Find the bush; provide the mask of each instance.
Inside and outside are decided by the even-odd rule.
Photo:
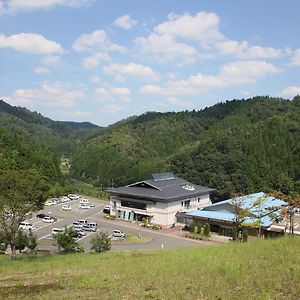
[[[0,254],[4,254],[8,246],[8,242],[4,234],[2,234],[4,233],[0,231]]]
[[[32,230],[29,230],[28,239],[28,245],[27,245],[28,247],[31,251],[32,253],[37,247],[37,239],[36,235],[33,234]]]
[[[248,233],[247,229],[244,229],[242,233],[243,237],[243,242],[247,242],[248,240]]]
[[[99,233],[91,239],[91,250],[93,250],[97,253],[108,251],[111,249],[111,242],[110,238],[106,232],[101,232]]]
[[[210,235],[210,224],[206,223],[204,226],[204,228],[203,232],[206,237],[209,237]]]
[[[28,245],[28,238],[27,234],[22,231],[23,230],[18,230],[16,238],[16,249],[19,250],[20,254]]]
[[[238,230],[236,226],[234,226],[231,233],[232,238],[234,241],[237,240],[238,232]]]
[[[54,238],[59,248],[63,248],[64,252],[69,253],[73,252],[77,252],[78,247],[78,243],[75,241],[73,228],[69,227],[71,228],[65,228],[64,232],[62,233],[58,233],[54,235]]]

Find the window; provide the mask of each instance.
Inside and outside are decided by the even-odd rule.
[[[146,210],[146,204],[144,203],[136,203],[131,201],[121,200],[121,206],[126,207],[139,209],[144,210]]]

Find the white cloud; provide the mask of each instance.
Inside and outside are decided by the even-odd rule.
[[[86,98],[85,90],[81,87],[77,88],[70,85],[59,82],[44,82],[39,89],[18,89],[14,92],[13,101],[16,105],[24,104],[31,105],[39,105],[49,107],[70,107],[74,106],[77,102]]]
[[[101,79],[97,76],[92,76],[89,78],[91,83],[96,83],[94,84],[99,83],[101,82]]]
[[[88,69],[92,69],[98,66],[101,60],[105,62],[110,61],[111,57],[106,53],[97,52],[91,55],[92,56],[87,57],[82,60],[82,65],[83,63],[84,68]]]
[[[181,15],[170,14],[168,17],[168,21],[161,24],[154,28],[155,32],[162,35],[166,34],[175,37],[180,38],[200,41],[204,45],[208,45],[224,38],[220,32],[218,27],[219,23],[219,17],[214,13],[209,13],[204,11],[200,11],[194,16],[189,15],[191,14],[186,13],[180,16]]]
[[[300,48],[298,49],[296,51],[295,50],[291,59],[290,65],[295,66],[300,66]]]
[[[125,48],[124,47],[117,44],[112,43],[104,30],[96,30],[95,32],[82,34],[73,44],[73,48],[76,52],[93,51],[101,50],[105,52],[113,51],[124,52]]]
[[[41,9],[47,9],[52,8],[59,5],[64,6],[80,6],[89,3],[93,2],[95,0],[8,0],[5,6],[1,1],[3,9],[4,9],[5,12],[9,13],[13,13],[21,11],[25,11]],[[0,7],[1,9],[1,4]]]
[[[146,85],[141,87],[139,91],[141,93],[154,95],[165,96],[169,97],[172,96],[176,96],[180,95],[191,96],[207,94],[207,90],[206,89],[193,86],[189,85],[188,82],[181,80],[183,81],[177,81],[169,82],[165,85],[163,86],[151,85]]]
[[[217,41],[222,40],[223,36],[218,29],[219,17],[215,14],[202,11],[193,16],[189,14],[179,15],[170,14],[167,21],[156,26],[151,34],[147,38],[141,37],[135,39],[135,44],[142,52],[146,53],[157,54],[154,58],[161,62],[166,62],[180,59],[180,63],[184,64],[187,63],[193,63],[198,55],[198,50],[193,46],[186,42],[197,42],[197,45],[206,48]]]
[[[167,97],[160,101],[155,102],[155,106],[158,107],[166,109],[176,110],[191,109],[193,108],[193,106],[192,102],[185,100],[180,99],[174,96],[169,96],[171,97]]]
[[[73,122],[75,117],[80,119],[87,118],[93,116],[93,113],[85,111],[59,111],[55,113],[60,116],[70,118]]]
[[[196,75],[190,76],[187,81],[190,84],[197,86],[205,87],[210,88],[222,88],[235,85],[239,85],[247,83],[256,83],[260,79],[265,78],[267,75],[279,73],[281,71],[273,65],[263,61],[251,60],[249,61],[238,61],[226,64],[220,67],[220,71],[217,76],[205,75],[200,73]]]
[[[139,64],[131,63],[124,65],[120,64],[112,63],[111,64],[103,67],[104,73],[108,75],[113,75],[117,81],[120,81],[124,80],[124,76],[128,76],[143,77],[153,79],[157,79],[158,77],[154,71],[149,67]]]
[[[198,52],[195,48],[185,43],[177,42],[172,36],[165,34],[161,35],[156,33],[151,33],[148,38],[141,37],[134,40],[137,47],[144,53],[149,53],[154,55],[154,59],[158,62],[168,62],[180,59],[180,63],[184,64],[187,63],[193,63]]]
[[[200,73],[191,76],[184,80],[170,80],[164,86],[150,85],[146,85],[140,88],[139,92],[147,94],[166,96],[168,97],[181,95],[190,96],[203,95],[210,96],[209,89],[223,88],[236,85],[240,85],[248,83],[255,83],[268,75],[280,72],[280,70],[271,64],[261,61],[237,61],[222,66],[220,69],[219,74],[215,76],[211,75],[205,75]]]
[[[287,87],[280,92],[280,96],[291,99],[297,95],[300,95],[300,86],[289,86]]]
[[[60,44],[54,41],[50,41],[43,36],[38,34],[30,33],[21,33],[19,34],[15,34],[6,37],[5,35],[0,34],[0,48],[11,48],[17,51],[33,54],[49,55],[55,53],[62,54],[64,51]]]
[[[131,92],[128,88],[124,87],[118,87],[109,86],[105,87],[102,87],[95,90],[95,97],[100,103],[101,101],[101,106],[100,110],[103,112],[110,113],[115,113],[126,110],[129,103],[131,103],[131,99],[130,96]]]
[[[49,56],[47,56],[43,58],[42,63],[47,66],[52,67],[54,67],[58,65],[61,59],[59,56],[51,55]]]
[[[249,46],[248,42],[244,41],[240,42],[232,40],[223,40],[225,41],[218,42],[216,45],[217,49],[223,54],[228,55],[233,55],[236,57],[244,59],[256,59],[260,58],[261,59],[274,58],[281,57],[285,52],[281,49],[277,49],[269,47],[253,46]]]
[[[33,69],[34,73],[39,74],[47,74],[51,73],[50,69],[43,67],[37,67]]]
[[[118,18],[114,21],[114,25],[115,25],[124,29],[130,29],[134,27],[139,22],[135,21],[137,20],[131,19],[129,15],[125,15]]]
[[[109,113],[113,114],[114,113],[118,113],[122,111],[126,110],[126,106],[122,106],[118,104],[114,103],[112,104],[107,104],[101,107],[100,111],[105,113]]]

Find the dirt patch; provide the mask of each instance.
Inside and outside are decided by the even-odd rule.
[[[22,296],[35,295],[39,294],[44,293],[48,290],[55,290],[62,289],[61,285],[58,283],[54,282],[50,283],[30,284],[17,285],[11,286],[1,287],[0,292],[0,299],[4,299],[9,296],[9,297],[16,296]]]

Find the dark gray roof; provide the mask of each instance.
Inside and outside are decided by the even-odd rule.
[[[132,184],[131,185],[108,189],[108,192],[113,195],[124,196],[128,197],[129,196],[138,198],[149,199],[154,201],[163,202],[171,202],[177,200],[183,199],[194,196],[198,196],[208,194],[215,190],[210,188],[193,184],[185,180],[178,177],[176,177],[173,179],[159,181],[155,181],[152,179],[146,180]]]

